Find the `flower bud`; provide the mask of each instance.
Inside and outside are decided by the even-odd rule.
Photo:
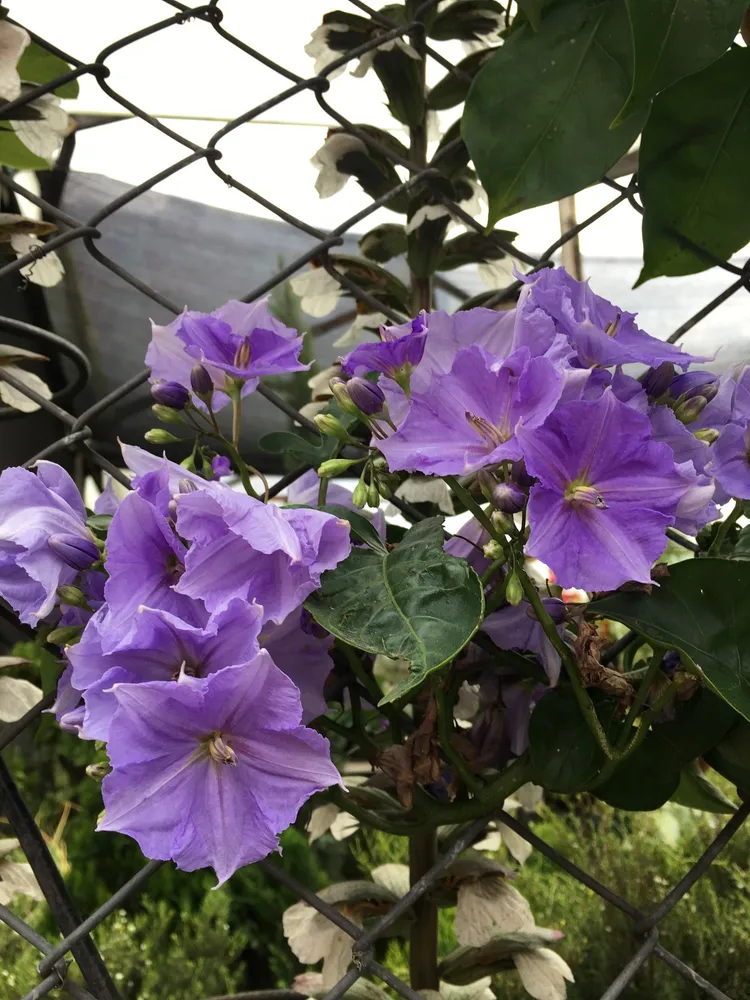
[[[57,592],[61,602],[66,605],[88,609],[90,609],[86,598],[81,590],[77,587],[69,585],[62,585],[58,587]]]
[[[695,386],[687,390],[683,395],[683,399],[686,400],[700,396],[704,397],[708,402],[714,399],[718,392],[718,385],[715,382],[711,383],[706,383],[702,385]]]
[[[706,442],[709,446],[717,440],[721,433],[715,428],[703,428],[693,433],[696,439]]]
[[[144,438],[147,442],[155,444],[163,444],[178,442],[180,439],[171,433],[161,428],[153,428],[145,433]]]
[[[57,645],[64,646],[79,638],[83,628],[82,626],[68,626],[55,629],[46,636],[47,642]]]
[[[505,513],[498,511],[493,511],[490,517],[490,519],[494,527],[499,531],[506,534],[515,527],[512,521]]]
[[[323,435],[337,439],[341,441],[345,441],[349,439],[349,433],[340,421],[333,415],[321,413],[316,415],[313,419],[315,424]]]
[[[511,482],[509,483],[497,483],[493,489],[491,495],[491,502],[497,510],[507,514],[513,514],[519,512],[523,509],[526,499],[526,493],[516,484]]]
[[[644,373],[640,380],[642,387],[650,398],[655,399],[659,398],[667,392],[676,374],[675,366],[671,362],[665,361],[655,368],[651,367]]]
[[[385,404],[385,397],[383,392],[377,384],[362,378],[354,377],[347,383],[346,388],[350,399],[361,412],[368,416],[376,416],[383,411]]]
[[[508,580],[505,595],[508,602],[511,606],[516,606],[520,603],[524,596],[522,586],[517,574],[513,573]]]
[[[676,417],[684,424],[688,424],[697,420],[701,413],[708,404],[708,400],[702,395],[695,395],[679,404],[674,411]]]
[[[179,412],[173,408],[160,404],[154,404],[151,408],[155,417],[163,423],[183,423],[182,418]]]
[[[367,497],[367,505],[372,508],[378,508],[380,504],[380,495],[375,477],[373,476],[370,481]]]
[[[187,388],[181,384],[175,381],[162,381],[154,383],[151,387],[151,393],[152,397],[157,404],[176,410],[180,410],[184,408],[189,401],[190,396]]]
[[[199,398],[212,397],[214,388],[213,382],[209,373],[203,365],[199,364],[193,367],[191,371],[190,380],[192,389]]]
[[[320,478],[330,478],[341,474],[347,471],[352,465],[356,463],[356,460],[336,459],[331,459],[323,462],[317,469],[317,473]]]
[[[107,762],[100,762],[87,765],[85,771],[87,776],[97,781],[102,781],[112,770],[111,765]]]
[[[492,539],[483,546],[482,550],[485,557],[494,562],[504,556],[504,551],[501,545],[494,539]]]
[[[329,387],[341,410],[352,415],[361,416],[360,410],[353,402],[349,396],[347,389],[347,382],[342,378],[337,376],[330,379],[329,383]]]
[[[100,554],[98,548],[93,540],[82,536],[70,533],[72,534],[53,534],[48,539],[48,545],[62,561],[71,567],[79,571],[87,569],[98,559]]]
[[[511,469],[511,479],[523,489],[528,489],[534,482],[534,478],[529,475],[526,469],[525,462],[523,458],[513,462]]]
[[[486,500],[491,501],[493,489],[498,485],[497,481],[493,475],[485,469],[480,469],[476,475],[476,482]]]
[[[390,500],[393,496],[393,490],[388,480],[392,477],[377,477],[377,487],[379,494],[383,499]]]
[[[360,479],[352,494],[352,502],[354,506],[360,509],[366,505],[368,496],[368,488],[362,479]]]

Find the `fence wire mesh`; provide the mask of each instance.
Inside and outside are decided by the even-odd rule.
[[[266,294],[312,262],[324,268],[354,298],[399,323],[404,319],[336,267],[328,252],[344,242],[343,236],[399,195],[438,173],[434,160],[422,168],[343,116],[326,99],[331,74],[339,67],[398,37],[420,38],[423,53],[460,78],[463,72],[424,42],[423,17],[439,0],[427,0],[417,8],[411,21],[400,26],[359,0],[347,0],[349,5],[379,21],[384,31],[367,43],[343,55],[315,75],[302,78],[225,30],[219,0],[193,7],[174,0],[160,0],[176,12],[107,46],[92,63],[85,63],[29,30],[32,40],[71,65],[71,70],[0,107],[0,118],[75,79],[91,75],[108,98],[188,151],[183,157],[105,205],[84,221],[74,218],[0,170],[0,184],[40,208],[46,220],[56,223],[60,234],[0,269],[0,278],[16,272],[63,245],[79,240],[94,260],[154,302],[177,314],[182,307],[102,252],[96,243],[117,211],[174,174],[202,159],[217,178],[312,239],[310,249],[258,286],[236,296],[248,303]],[[328,232],[306,223],[223,170],[221,142],[230,133],[303,91],[311,92],[328,119],[409,173],[409,178]],[[192,19],[199,21],[227,42],[278,75],[285,85],[278,93],[225,124],[201,147],[110,87],[108,61],[115,53]],[[39,982],[22,1000],[36,1000],[61,987],[76,1000],[119,1000],[118,990],[90,934],[148,881],[163,862],[151,861],[85,920],[80,916],[46,844],[4,761],[0,758],[0,813],[10,824],[40,886],[62,939],[54,945],[2,904],[0,919],[40,953]],[[495,816],[565,872],[626,915],[633,922],[633,955],[599,1000],[611,1000],[624,995],[645,962],[655,956],[705,996],[718,1000],[732,1000],[681,958],[671,953],[659,942],[659,925],[705,872],[750,814],[750,801],[745,801],[680,881],[647,914],[591,876],[536,835],[525,823],[501,810]],[[25,463],[27,468],[64,450],[85,451],[88,460],[127,487],[125,475],[95,449],[90,421],[148,381],[147,368],[77,415],[66,408],[90,378],[91,366],[84,352],[51,331],[0,315],[0,327],[27,336],[33,342],[43,342],[71,362],[68,380],[48,401],[2,368],[0,377],[61,423],[64,434]],[[327,994],[324,1000],[339,1000],[363,974],[374,976],[407,1000],[420,1000],[418,993],[374,958],[373,945],[416,902],[435,885],[452,862],[482,834],[488,819],[473,822],[445,848],[436,863],[385,916],[366,932],[269,859],[260,863],[261,868],[353,938],[353,966]],[[552,265],[553,255],[585,229],[626,201],[639,213],[637,172],[625,185],[614,170],[599,182],[614,192],[611,202],[564,232],[537,258],[494,236],[499,248],[532,271]],[[678,327],[668,339],[672,343],[742,289],[750,290],[750,261],[743,266],[717,259],[710,262],[733,279],[724,290]],[[46,695],[18,721],[5,727],[0,743],[0,753],[53,703],[54,695]],[[261,384],[257,390],[267,401],[316,435],[319,429],[270,388]],[[485,229],[453,200],[441,195],[453,218],[480,234]],[[494,293],[483,305],[494,307],[513,297],[522,284],[517,281]],[[310,467],[303,465],[276,482],[269,492],[276,496]],[[87,987],[67,975],[73,957]],[[419,512],[396,500],[408,519],[419,520]],[[605,651],[604,659],[611,660],[622,647],[622,640]],[[18,417],[18,412],[4,408],[0,419]],[[287,991],[270,991],[276,998],[297,996]],[[680,542],[694,548],[689,539],[673,535]],[[0,604],[0,613],[12,620],[13,616]],[[442,149],[445,156],[460,139]],[[621,176],[630,172],[624,164]]]

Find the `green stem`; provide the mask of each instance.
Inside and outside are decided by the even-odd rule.
[[[707,553],[707,556],[711,557],[719,555],[722,545],[730,529],[742,514],[743,510],[743,505],[742,501],[735,499],[733,508],[731,512],[721,524]]]
[[[469,770],[463,757],[454,748],[451,741],[453,726],[452,704],[449,703],[441,680],[433,675],[432,686],[438,709],[438,727],[442,749],[455,768],[464,784],[468,789],[475,793],[479,792],[483,786],[483,782]]]
[[[317,504],[319,508],[325,504],[327,495],[329,480],[327,477],[319,477],[319,483]],[[331,458],[333,459],[337,458],[344,443],[338,443],[332,451]]]
[[[496,573],[506,562],[506,558],[505,555],[493,561],[480,578],[483,587],[488,585]]]
[[[443,476],[443,480],[467,508],[489,533],[491,537],[497,541],[505,548],[507,543],[504,535],[496,530],[490,518],[482,507],[459,482],[456,477],[450,476]]]
[[[362,711],[360,696],[356,685],[352,683],[349,687],[349,691],[351,707],[353,728],[357,735],[357,741],[372,764],[378,755],[379,751],[378,747],[366,732]]]
[[[571,684],[574,693],[586,721],[597,742],[607,758],[611,759],[616,756],[608,740],[592,702],[583,684],[574,655],[558,633],[556,625],[546,610],[536,587],[523,570],[519,568],[517,573],[526,597],[533,609],[545,633],[560,656]]]
[[[394,743],[400,743],[402,738],[402,721],[399,711],[390,703],[379,705],[384,695],[376,680],[366,669],[354,648],[339,639],[336,644],[346,658],[355,676],[367,692],[373,705],[379,707],[390,723]]]
[[[362,824],[398,836],[410,836],[421,828],[418,824],[406,822],[396,822],[384,819],[379,814],[358,805],[350,800],[341,788],[334,788],[329,793],[329,799],[335,803],[341,810],[346,812],[358,819]]]
[[[629,731],[647,697],[652,684],[660,670],[664,656],[663,652],[655,651],[623,723],[623,730],[615,744],[615,750],[619,753],[625,748]]]
[[[233,409],[232,420],[232,443],[235,449],[238,449],[241,433],[241,422],[242,406],[241,387],[236,386],[230,394]]]

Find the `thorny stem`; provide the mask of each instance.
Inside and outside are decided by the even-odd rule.
[[[718,529],[712,543],[707,552],[707,556],[711,557],[720,555],[721,547],[730,529],[736,522],[743,512],[743,505],[742,501],[735,499],[734,506],[731,512],[721,524]]]
[[[452,745],[453,715],[452,711],[453,705],[448,701],[442,682],[439,678],[433,677],[432,686],[438,709],[438,725],[441,747],[444,752],[458,773],[465,786],[473,792],[479,792],[483,786],[482,781],[469,770],[463,757]]]

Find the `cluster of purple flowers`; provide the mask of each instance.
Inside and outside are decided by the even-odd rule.
[[[652,337],[637,327],[634,315],[620,310],[558,267],[526,277],[516,308],[501,313],[477,307],[451,316],[443,312],[426,313],[404,326],[381,329],[381,342],[361,345],[341,360],[344,373],[359,378],[376,372],[392,426],[381,424],[375,444],[386,457],[391,469],[443,476],[463,476],[483,470],[496,474],[504,494],[496,506],[519,509],[528,493],[529,553],[551,567],[559,584],[593,591],[613,589],[628,581],[649,582],[651,566],[664,550],[667,525],[692,534],[718,516],[716,505],[732,496],[750,498],[749,370],[719,376],[707,371],[687,371],[690,365],[708,360]],[[649,365],[639,380],[624,367]]]

